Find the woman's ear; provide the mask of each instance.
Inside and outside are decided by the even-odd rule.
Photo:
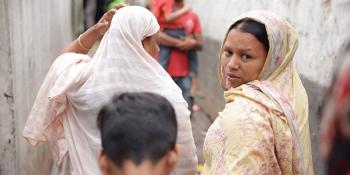
[[[103,175],[109,175],[110,169],[109,159],[108,158],[103,151],[104,150],[99,150],[97,154],[97,158],[100,170]]]
[[[146,44],[147,46],[147,41],[148,43],[150,38],[148,37],[143,38],[141,41],[144,48]]]
[[[179,155],[179,149],[180,149],[178,144],[175,144],[174,149],[170,150],[167,155],[167,165],[170,171],[174,170],[176,166]]]

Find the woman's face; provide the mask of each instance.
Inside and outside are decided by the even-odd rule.
[[[267,54],[262,44],[255,36],[251,34],[246,32],[242,32],[236,29],[232,29],[228,34],[227,38],[223,46],[223,51],[221,54],[221,60],[220,64],[222,77],[221,76],[222,87],[226,90],[237,87],[243,84],[257,79],[262,69],[266,59]]]
[[[159,32],[157,32],[157,33],[149,37],[145,38],[142,42],[143,46],[147,53],[153,57],[153,58],[157,58],[157,57],[159,53],[159,46],[157,41],[158,39]]]

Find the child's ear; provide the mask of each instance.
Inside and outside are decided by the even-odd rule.
[[[175,144],[175,145],[174,149],[173,149],[168,152],[167,160],[167,164],[170,170],[171,171],[175,169],[179,155],[179,149],[180,149],[178,144]]]
[[[103,175],[109,175],[110,168],[109,165],[109,161],[107,157],[103,151],[104,150],[99,150],[97,154],[97,158],[100,170]]]

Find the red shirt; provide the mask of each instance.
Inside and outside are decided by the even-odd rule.
[[[153,13],[157,19],[161,29],[162,30],[165,28],[177,29],[182,27],[181,21],[178,19],[174,20],[170,22],[167,22],[165,18],[165,14],[168,14],[173,12],[174,2],[174,0],[153,0],[151,8]]]
[[[189,73],[189,63],[187,55],[187,52],[176,49],[173,49],[170,55],[170,57],[168,63],[167,71],[171,77],[183,77],[188,75]]]
[[[189,12],[178,18],[178,19],[181,23],[183,29],[184,28],[186,33],[190,35],[195,34],[200,34],[201,32],[201,26],[199,18],[195,12],[191,11]]]
[[[188,52],[186,51],[182,51],[177,49],[173,49],[170,55],[168,63],[167,72],[173,77],[183,77],[188,75],[189,73],[189,69]],[[181,21],[183,27],[188,34],[200,34],[201,32],[201,27],[200,22],[198,17],[193,11],[187,13],[178,19]]]

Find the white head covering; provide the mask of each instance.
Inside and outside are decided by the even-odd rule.
[[[145,38],[153,35],[160,30],[156,19],[152,13],[144,8],[135,6],[131,6],[120,9],[116,14],[111,22],[111,26],[103,38],[97,51],[92,61],[93,68],[90,76],[80,89],[72,95],[72,99],[73,103],[82,105],[77,105],[77,109],[92,109],[95,117],[101,105],[107,102],[113,95],[125,92],[138,92],[143,91],[156,93],[161,95],[168,99],[174,107],[177,116],[178,126],[178,134],[177,143],[180,144],[180,157],[175,173],[186,174],[195,174],[197,163],[196,151],[189,117],[190,113],[187,109],[187,104],[183,97],[180,89],[174,82],[168,74],[155,59],[148,54],[144,49],[141,41]]]
[[[100,148],[100,136],[97,127],[97,114],[103,104],[109,101],[113,95],[125,92],[152,92],[162,95],[171,102],[176,112],[178,125],[178,133],[177,142],[180,146],[180,157],[175,170],[175,174],[195,174],[197,165],[196,149],[194,142],[187,104],[183,97],[180,89],[157,61],[148,54],[143,47],[141,40],[157,33],[160,28],[153,14],[144,8],[135,6],[121,8],[114,16],[110,28],[105,34],[95,55],[90,61],[85,55],[71,53],[60,56],[53,64],[39,92],[22,135],[35,146],[39,141],[49,141],[56,163],[60,163],[68,148],[76,174],[95,173],[97,167],[95,158],[96,150]],[[91,154],[90,157],[84,154]]]
[[[76,94],[81,95],[95,96],[90,100],[86,100],[94,106],[111,98],[111,96],[117,93],[121,93],[127,91],[142,91],[155,92],[167,97],[177,102],[181,102],[185,103],[181,95],[181,91],[155,59],[150,56],[144,49],[141,41],[145,38],[153,35],[160,29],[156,19],[151,12],[141,7],[133,6],[120,9],[114,17],[111,23],[111,26],[104,36],[96,53],[91,62],[92,69],[91,74],[88,79]],[[80,99],[85,101],[86,99]]]

